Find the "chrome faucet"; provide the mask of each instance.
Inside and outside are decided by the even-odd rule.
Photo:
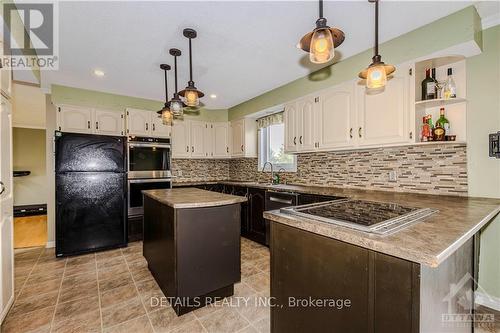
[[[285,172],[287,171],[283,168],[280,168],[277,173],[278,175],[278,182],[280,182],[284,184],[286,184],[286,181],[285,183],[281,182],[282,177],[280,176],[280,172]]]
[[[271,168],[271,182],[269,183],[274,184],[274,175],[273,164],[270,162],[268,161],[264,163],[262,170],[262,172],[264,172],[267,165],[269,164]]]

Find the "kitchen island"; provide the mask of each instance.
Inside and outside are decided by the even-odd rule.
[[[233,295],[235,283],[240,281],[240,206],[247,199],[243,197],[213,192],[193,188],[180,188],[176,189],[153,190],[143,191],[144,199],[144,229],[143,252],[148,264],[149,269],[178,316],[187,313],[221,298]]]

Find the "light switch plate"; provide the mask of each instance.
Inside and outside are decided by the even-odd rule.
[[[397,175],[396,171],[393,170],[389,172],[389,181],[393,182],[397,181]]]
[[[500,158],[500,132],[496,132],[498,133],[493,133],[489,135],[489,156],[491,157]]]

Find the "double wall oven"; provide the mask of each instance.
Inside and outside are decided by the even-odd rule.
[[[171,143],[169,138],[129,137],[127,153],[128,155],[128,212],[129,218],[142,218],[143,212],[143,199],[141,191],[153,189],[167,189],[172,187],[171,164]]]

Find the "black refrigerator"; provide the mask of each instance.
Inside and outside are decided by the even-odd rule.
[[[127,200],[126,186],[127,182],[126,165],[126,141],[124,137],[55,132],[56,228],[56,256],[65,256],[85,253],[100,250],[126,246],[127,242]]]

